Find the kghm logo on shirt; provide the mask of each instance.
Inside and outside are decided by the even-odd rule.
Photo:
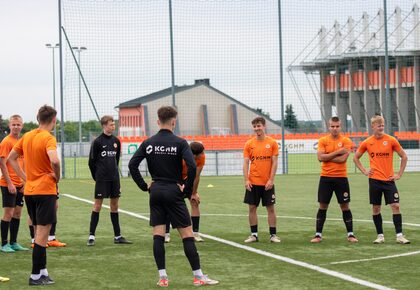
[[[154,152],[154,154],[168,155],[176,155],[177,153],[177,147],[173,146],[154,146],[150,145],[146,147],[146,153],[148,154],[152,154],[150,153]]]
[[[251,161],[258,161],[271,160],[271,156],[252,156],[251,159]]]
[[[377,157],[378,158],[386,158],[390,157],[390,153],[384,152],[380,152],[374,153],[376,152],[371,152],[370,154],[371,158]]]
[[[117,153],[116,151],[102,151],[101,154],[102,157],[107,157],[105,156],[110,157],[115,157]]]

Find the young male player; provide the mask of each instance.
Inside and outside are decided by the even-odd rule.
[[[191,150],[186,141],[172,134],[176,124],[177,112],[175,108],[169,106],[165,106],[158,109],[158,123],[160,130],[157,134],[144,141],[133,156],[129,163],[130,172],[133,179],[141,190],[150,192],[150,224],[153,228],[153,251],[160,278],[157,285],[161,287],[168,287],[168,276],[166,272],[164,239],[165,233],[165,224],[168,219],[174,228],[178,229],[183,242],[184,251],[192,268],[194,278],[192,283],[197,286],[218,284],[218,281],[211,279],[202,273],[199,256],[197,251],[191,226],[191,219],[183,196],[197,199],[197,193],[192,191],[196,172],[196,167]],[[143,159],[147,160],[148,168],[152,178],[152,182],[150,186],[145,182],[139,170],[139,165]],[[185,185],[181,185],[183,181],[182,174],[182,160],[185,160],[187,168],[187,177]]]
[[[118,165],[120,157],[121,147],[119,139],[112,135],[115,130],[115,123],[113,117],[105,115],[101,119],[101,124],[104,132],[94,140],[91,147],[89,159],[89,166],[92,177],[95,181],[95,198],[93,208],[91,215],[90,228],[90,235],[88,239],[87,246],[95,246],[95,232],[98,224],[100,212],[104,198],[110,198],[110,215],[114,232],[114,244],[132,244],[132,242],[125,239],[121,234],[118,211],[119,205],[119,198],[121,194],[120,189],[120,179]]]
[[[2,174],[0,182],[3,204],[3,217],[1,221],[1,252],[10,253],[17,251],[25,251],[29,249],[23,247],[17,243],[17,237],[19,229],[22,208],[24,204],[23,195],[23,180],[16,174],[11,166],[7,163],[7,159],[11,150],[18,141],[23,125],[23,119],[18,115],[14,115],[9,118],[9,124],[10,134],[4,138],[0,144],[0,167]],[[23,165],[23,158],[19,158],[20,167]],[[8,243],[8,234],[10,228],[10,243]]]
[[[347,167],[346,162],[352,147],[352,141],[348,138],[341,135],[341,122],[338,117],[332,117],[329,121],[329,135],[319,139],[318,144],[318,159],[321,164],[321,174],[318,191],[318,197],[319,207],[316,222],[316,232],[315,236],[310,243],[318,243],[322,241],[322,232],[326,217],[327,210],[332,197],[334,191],[342,211],[342,215],[347,231],[347,240],[352,243],[359,242],[353,233],[353,227],[352,214],[349,207],[350,197],[350,189],[347,177]]]
[[[39,109],[37,117],[39,124],[39,128],[31,131],[22,136],[13,148],[9,155],[8,159],[14,171],[25,181],[24,194],[29,215],[35,228],[35,243],[32,255],[32,273],[29,279],[29,285],[33,286],[53,284],[54,282],[49,276],[46,266],[47,257],[46,252],[46,246],[50,229],[52,223],[56,222],[56,214],[57,184],[60,179],[60,162],[57,155],[56,140],[50,132],[55,127],[57,110],[49,106],[45,105]],[[25,172],[23,172],[18,163],[19,156],[25,157]]]
[[[200,201],[199,195],[197,191],[200,179],[201,173],[205,164],[205,158],[204,147],[202,143],[196,142],[191,142],[190,145],[191,151],[192,151],[197,168],[193,186],[193,194],[191,200],[190,198],[192,227],[194,238],[196,242],[203,242],[203,240],[199,233],[200,211],[199,207]],[[165,242],[170,243],[170,224],[168,221],[166,225]],[[185,183],[187,176],[187,166],[184,160],[183,162],[182,177]]]
[[[411,242],[404,237],[402,229],[402,216],[400,212],[399,195],[395,182],[401,178],[404,172],[408,159],[406,154],[397,140],[393,137],[384,133],[384,118],[381,116],[374,116],[371,120],[371,126],[373,131],[373,135],[362,142],[359,147],[353,159],[356,165],[363,174],[369,177],[369,190],[370,204],[372,204],[373,219],[377,233],[377,238],[372,242],[375,244],[380,244],[385,242],[382,225],[381,207],[382,193],[384,196],[386,205],[390,205],[393,215],[393,221],[396,233],[396,242],[400,244],[408,244]],[[395,175],[393,165],[393,153],[395,152],[401,157],[399,172]],[[370,168],[367,169],[361,164],[360,159],[366,150],[369,154]]]
[[[246,188],[244,202],[249,205],[249,222],[251,231],[251,235],[243,242],[247,243],[258,242],[258,225],[257,208],[262,199],[262,205],[266,207],[268,215],[268,220],[270,235],[270,242],[275,243],[280,243],[281,241],[276,232],[275,192],[274,187],[274,180],[277,169],[278,148],[278,144],[273,138],[266,136],[265,132],[266,128],[266,120],[262,117],[258,117],[251,121],[255,135],[256,136],[246,142],[243,154],[244,158],[243,170],[245,187]]]

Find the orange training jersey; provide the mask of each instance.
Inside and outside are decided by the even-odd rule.
[[[10,152],[13,148],[13,147],[18,141],[18,139],[15,139],[12,135],[7,135],[0,144],[0,157],[6,159],[7,159]],[[13,184],[14,185],[19,187],[23,185],[23,182],[21,178],[17,176],[17,175],[10,164],[6,162],[8,172],[11,180]],[[2,186],[7,187],[7,183],[5,178],[2,174],[0,181],[0,186]],[[19,157],[18,160],[20,166],[23,167],[23,158]]]
[[[255,137],[247,141],[245,145],[243,154],[244,158],[249,158],[250,162],[249,179],[252,185],[265,185],[270,177],[272,162],[272,156],[278,156],[279,152],[278,143],[273,138],[266,136],[264,140],[257,140]]]
[[[393,152],[396,151],[398,152],[402,150],[402,148],[398,141],[393,137],[389,135],[385,134],[379,139],[372,136],[363,141],[360,145],[358,152],[363,153],[367,150],[369,154],[370,168],[373,169],[373,174],[369,178],[386,181],[390,178],[389,177],[394,175],[393,162]]]
[[[203,153],[197,156],[194,156],[194,157],[196,164],[197,168],[199,167],[203,167],[205,164],[205,154],[203,151]],[[183,160],[182,177],[185,180],[187,177],[187,167],[185,161]]]
[[[318,142],[318,152],[321,151],[328,154],[341,149],[341,148],[345,148],[349,150],[352,148],[352,141],[348,138],[344,136],[340,135],[337,139],[333,139],[331,135],[326,135],[328,136],[321,137]],[[347,168],[346,163],[337,163],[328,161],[326,162],[322,162],[321,169],[321,176],[328,177],[347,177]]]
[[[47,130],[35,129],[24,135],[16,144],[13,149],[20,155],[22,155],[25,159],[25,171],[27,180],[25,185],[24,192],[25,195],[56,195],[57,193],[55,179],[52,177],[53,171],[47,152],[51,150],[56,150],[56,139]]]

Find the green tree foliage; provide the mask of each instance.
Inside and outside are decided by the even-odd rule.
[[[264,110],[262,108],[258,108],[257,106],[256,111],[269,118],[270,118],[270,116],[269,112],[262,111]]]
[[[287,106],[286,104],[285,117],[284,124],[286,128],[290,129],[292,131],[297,131],[298,127],[298,121],[295,112],[294,112],[292,104],[288,104]]]

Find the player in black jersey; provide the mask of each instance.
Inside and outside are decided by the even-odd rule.
[[[114,232],[114,244],[131,244],[131,242],[122,237],[119,224],[118,205],[120,194],[120,180],[118,166],[121,149],[121,144],[118,138],[112,135],[115,130],[115,123],[112,116],[102,116],[101,123],[103,129],[103,133],[95,139],[91,146],[89,161],[89,166],[92,177],[95,181],[95,197],[93,209],[91,214],[90,229],[90,233],[87,245],[92,247],[95,243],[95,233],[99,218],[99,213],[102,207],[103,198],[110,198],[110,214]]]
[[[183,197],[191,197],[196,170],[196,165],[190,148],[187,141],[172,134],[176,124],[177,110],[167,105],[158,109],[158,122],[160,130],[157,134],[144,141],[132,158],[129,163],[130,172],[133,179],[141,190],[150,192],[150,224],[153,228],[153,251],[160,278],[157,286],[167,287],[169,282],[166,271],[164,239],[167,218],[175,229],[177,228],[183,241],[184,251],[190,263],[194,277],[193,284],[197,286],[218,284],[218,281],[209,278],[201,272],[199,256],[196,248],[191,225],[191,219]],[[139,170],[139,165],[143,159],[147,160],[148,168],[152,178],[152,182],[149,186],[144,180]],[[182,176],[182,162],[183,158],[187,166],[187,180],[185,186],[181,185],[183,181]]]

